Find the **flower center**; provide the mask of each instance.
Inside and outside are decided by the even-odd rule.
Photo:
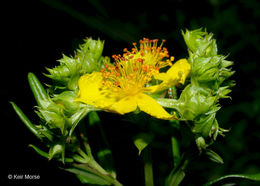
[[[103,76],[102,87],[105,88],[111,89],[114,91],[122,91],[122,95],[134,95],[142,92],[147,85],[152,79],[153,75],[157,74],[161,68],[172,65],[171,61],[175,60],[173,56],[169,58],[168,50],[164,46],[162,49],[162,46],[165,41],[163,39],[159,47],[158,45],[157,47],[158,39],[150,40],[146,38],[139,41],[140,45],[140,49],[137,48],[136,43],[133,43],[133,47],[130,53],[126,47],[123,51],[123,55],[113,55],[115,62],[113,65],[107,63],[104,68],[101,69],[102,75]]]

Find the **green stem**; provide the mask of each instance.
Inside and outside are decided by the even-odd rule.
[[[145,182],[145,186],[152,186],[154,185],[153,178],[153,169],[152,164],[151,151],[150,147],[146,147],[143,151],[144,166]]]
[[[84,164],[79,165],[81,166],[77,166],[75,167],[80,167],[84,169],[85,170],[90,171],[90,170],[89,167],[92,167],[90,168],[96,171],[91,171],[92,172],[95,174],[96,174],[112,184],[116,186],[123,186],[119,181],[114,178],[113,177],[113,176],[104,169],[97,163],[93,157],[91,158],[86,154],[79,148],[77,150],[80,155],[85,159],[87,163],[85,167]]]
[[[92,152],[88,141],[88,140],[86,132],[86,128],[85,123],[81,123],[79,126],[80,134],[80,136],[83,142],[84,147],[88,155],[92,160],[93,158]]]
[[[174,168],[176,168],[179,163],[180,159],[180,155],[179,146],[177,139],[173,136],[171,137],[172,149],[174,164]]]

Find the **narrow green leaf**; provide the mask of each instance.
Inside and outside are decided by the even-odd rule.
[[[180,163],[172,170],[170,174],[167,178],[165,184],[165,186],[177,186],[181,183],[185,176],[185,170],[189,162],[189,159],[182,160],[185,158],[183,156],[181,161],[180,159]]]
[[[166,185],[169,186],[178,186],[181,182],[185,176],[185,172],[184,171],[180,169],[181,170],[179,170],[173,174],[171,175],[170,176],[168,180]]]
[[[83,183],[93,184],[104,185],[110,185],[112,184],[103,178],[95,174],[82,169],[74,168],[66,168],[68,169],[63,169],[69,172],[73,173],[80,176],[80,181],[83,181]]]
[[[49,156],[49,154],[48,153],[43,151],[37,147],[31,144],[28,146],[31,147],[40,155],[46,158],[50,157]]]
[[[49,97],[44,88],[38,79],[32,72],[28,73],[28,78],[29,84],[35,98],[38,105],[43,108],[47,108],[51,101]]]
[[[207,152],[205,152],[209,159],[214,162],[221,164],[225,163],[224,162],[222,158],[215,152],[209,149],[207,150],[205,151]]]
[[[249,180],[256,181],[260,181],[260,173],[255,173],[257,174],[234,174],[226,175],[221,177],[208,182],[205,184],[203,185],[205,186],[209,186],[213,184],[228,178],[237,178]]]
[[[143,149],[153,140],[153,136],[149,134],[144,133],[140,133],[142,134],[137,135],[134,140],[134,143],[137,148],[139,151],[139,155],[140,155]]]
[[[49,158],[49,154],[48,153],[43,151],[37,147],[31,144],[28,146],[31,147],[40,155],[48,159]],[[72,158],[64,158],[64,162],[71,163],[74,161]],[[59,158],[58,161],[62,161],[63,163],[63,159],[61,158]]]
[[[42,136],[41,136],[39,131],[34,124],[32,124],[30,120],[28,118],[22,111],[14,102],[10,102],[13,107],[13,109],[14,109],[16,113],[22,121],[31,132],[39,138],[41,139]]]

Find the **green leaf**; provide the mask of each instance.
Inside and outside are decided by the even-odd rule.
[[[37,147],[31,144],[28,146],[31,147],[40,155],[46,158],[50,157],[49,156],[49,154],[48,153],[43,151]]]
[[[63,169],[65,170],[72,173],[77,174],[75,175],[79,176],[80,181],[86,184],[90,184],[107,185],[111,185],[111,183],[106,180],[98,175],[88,171],[82,169],[74,168],[65,168],[67,169]]]
[[[38,105],[43,108],[47,108],[50,103],[51,103],[51,99],[50,98],[46,92],[42,85],[38,79],[32,72],[28,73],[28,78],[29,84],[35,98]]]
[[[92,126],[100,122],[100,119],[98,115],[94,110],[92,113],[91,111],[88,115],[89,123],[90,126]]]
[[[48,153],[43,151],[37,147],[31,144],[28,146],[31,147],[40,155],[48,159],[49,158],[49,154]],[[66,158],[65,157],[64,162],[70,163],[74,161],[72,158]],[[60,159],[56,159],[59,161],[63,161],[63,159],[59,158]]]
[[[220,181],[224,180],[228,178],[236,178],[249,180],[256,181],[260,181],[260,173],[255,173],[257,174],[234,174],[226,175],[221,177],[208,182],[205,184],[203,185],[205,186],[209,186]]]
[[[13,107],[13,109],[14,109],[16,113],[22,121],[31,132],[39,138],[41,139],[43,137],[40,133],[40,132],[36,127],[35,125],[31,123],[31,122],[27,117],[22,111],[14,102],[10,102]]]
[[[181,182],[185,176],[185,172],[183,170],[179,169],[178,171],[173,174],[173,173],[169,176],[166,182],[166,186],[178,186]]]
[[[207,152],[205,152],[209,159],[214,162],[221,164],[225,163],[224,162],[222,158],[215,152],[209,149],[207,150],[205,151]]]
[[[140,133],[142,134],[137,135],[134,140],[134,143],[137,148],[139,151],[139,155],[140,155],[143,149],[153,140],[153,136],[150,134],[144,133]]]
[[[72,125],[70,130],[69,132],[69,136],[71,136],[74,130],[78,124],[90,111],[94,111],[97,110],[97,109],[91,106],[85,105],[87,106],[83,107],[77,112],[73,115],[72,116],[70,119]]]
[[[50,148],[49,153],[48,159],[51,160],[55,155],[60,154],[64,151],[64,146],[60,144],[56,144]]]

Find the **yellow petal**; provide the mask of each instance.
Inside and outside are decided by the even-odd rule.
[[[170,87],[180,83],[183,84],[184,84],[185,81],[190,72],[191,68],[190,65],[186,59],[180,59],[165,73],[159,73],[159,74],[154,76],[155,79],[162,80],[162,83],[158,85],[148,87],[147,90],[147,91],[152,92],[156,92],[164,90],[169,88]]]
[[[115,98],[107,91],[101,90],[101,88],[102,74],[99,72],[94,72],[90,74],[86,74],[82,76],[81,76],[78,82],[79,88],[78,96],[75,100],[75,101],[79,101],[93,106],[99,108],[103,109],[108,107],[112,105],[115,101]]]
[[[123,98],[116,102],[112,105],[111,106],[109,109],[110,110],[116,112],[120,114],[123,114],[135,111],[137,107],[137,105],[136,100],[134,96],[129,96],[124,98]]]
[[[184,84],[185,81],[190,72],[191,68],[190,64],[189,63],[186,59],[181,59],[179,60],[168,70],[166,74],[167,74],[168,80],[171,79],[176,78],[178,83]]]
[[[79,91],[78,96],[75,100],[75,101],[79,101],[93,106],[97,108],[103,109],[110,112],[115,112],[120,114],[124,114],[130,112],[135,111],[137,107],[136,101],[134,96],[121,97],[120,92],[112,92],[114,91],[107,89],[102,91],[101,82],[103,78],[102,79],[102,74],[99,72],[92,72],[94,73],[84,75],[80,78],[78,83],[79,85]]]
[[[177,119],[176,114],[175,116],[175,112],[174,115],[169,114],[164,108],[151,97],[145,94],[141,93],[136,96],[136,98],[137,104],[140,109],[141,110],[152,116],[153,116],[159,119],[167,119],[165,120],[173,119]]]

